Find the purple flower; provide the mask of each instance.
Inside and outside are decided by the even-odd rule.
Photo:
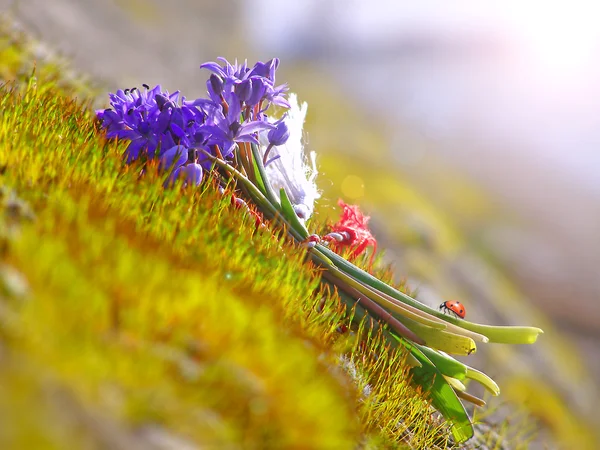
[[[233,91],[243,106],[248,107],[252,107],[258,104],[262,100],[266,98],[267,93],[271,91],[271,87],[268,81],[263,78],[254,76],[256,77],[245,78],[244,80],[235,83]]]
[[[248,75],[261,77],[269,81],[264,97],[265,99],[274,104],[282,107],[289,108],[290,106],[285,98],[285,94],[288,90],[287,83],[279,86],[275,86],[275,74],[280,62],[278,58],[274,58],[265,63],[257,62]]]
[[[288,89],[287,83],[279,86],[268,89],[265,95],[266,99],[273,104],[279,106],[286,108],[290,108],[290,105],[286,98],[285,94],[287,93]]]
[[[128,140],[129,144],[125,152],[127,164],[142,157],[161,158],[162,169],[172,168],[171,181],[185,171],[194,181],[192,168],[184,169],[191,164],[201,164],[208,168],[212,163],[200,150],[230,158],[237,142],[259,143],[259,131],[265,134],[273,145],[282,145],[288,138],[289,132],[283,120],[272,125],[265,114],[270,105],[289,106],[285,96],[287,89],[285,85],[275,87],[275,75],[280,61],[275,58],[266,62],[258,62],[251,69],[246,62],[230,64],[227,60],[219,57],[219,62],[209,62],[200,66],[213,72],[207,82],[208,98],[197,99],[189,102],[177,92],[170,94],[158,87],[144,89],[119,90],[114,94],[109,94],[111,108],[97,112],[97,116],[107,133],[107,137]]]
[[[259,143],[257,134],[259,131],[271,129],[274,126],[264,121],[253,121],[240,123],[241,107],[236,95],[233,93],[230,94],[229,108],[225,117],[222,108],[215,111],[212,119],[214,124],[205,126],[204,130],[210,134],[207,142],[208,146],[218,144],[224,157],[229,157],[232,153],[236,142],[246,142]]]
[[[250,72],[250,76],[254,75],[266,78],[275,83],[275,73],[279,65],[280,61],[278,58],[274,58],[264,63],[258,61]]]
[[[263,79],[257,78],[251,78],[252,82],[252,90],[247,100],[245,101],[246,105],[251,106],[257,105],[263,99],[264,99],[267,92],[270,87]]]
[[[284,117],[278,121],[274,123],[274,128],[269,131],[267,137],[270,145],[277,146],[282,145],[286,143],[290,135],[290,133]]]
[[[182,168],[180,174],[184,179],[186,184],[191,184],[195,186],[199,185],[202,180],[203,170],[200,164],[194,163],[190,163]]]
[[[127,163],[130,163],[138,158],[141,152],[145,152],[151,157],[153,157],[159,143],[160,139],[157,135],[148,121],[144,121],[139,117],[130,117],[126,126],[131,129],[118,134],[120,139],[129,138],[131,141],[127,148],[125,153],[127,157]]]
[[[163,184],[165,188],[171,187],[175,184],[177,179],[184,179],[184,185],[192,185],[196,186],[200,184],[202,180],[203,176],[203,170],[201,165],[197,163],[191,163],[184,166],[181,166],[175,169]]]
[[[119,90],[114,94],[109,94],[111,109],[97,111],[97,116],[107,131],[107,138],[114,138],[125,139],[131,141],[125,152],[127,163],[131,163],[142,155],[152,158],[160,155],[159,149],[169,149],[176,145],[183,145],[187,147],[202,144],[205,140],[205,136],[200,133],[200,128],[206,119],[206,115],[201,109],[188,105],[178,91],[172,94],[162,90],[160,84],[152,89],[139,90],[135,88],[131,90]],[[181,99],[183,106],[177,105]]]
[[[164,187],[169,187],[173,185],[181,172],[182,167],[188,160],[188,149],[182,146],[173,146],[173,147],[164,152],[160,158],[160,164],[159,166],[161,170],[172,170],[172,172],[164,183]]]
[[[252,78],[248,78],[241,81],[234,86],[234,91],[237,97],[241,102],[245,102],[249,99],[252,94],[253,88]]]
[[[154,97],[162,92],[160,85],[158,85],[152,89],[140,90],[136,88],[123,90],[118,90],[113,94],[109,94],[110,104],[118,116],[123,116],[128,111],[132,109],[141,110],[146,110],[151,109],[154,103]]]
[[[102,125],[107,131],[107,138],[129,139],[131,142],[126,151],[128,163],[137,158],[142,148],[154,153],[159,140],[151,125],[158,112],[155,103],[154,98],[161,90],[159,85],[151,90],[147,89],[141,91],[135,88],[131,90],[119,90],[114,94],[109,94],[112,108],[97,112],[97,116],[101,121]]]
[[[216,58],[225,64],[222,66],[215,62],[208,62],[201,65],[200,68],[205,68],[211,71],[220,76],[222,80],[233,79],[242,79],[242,78],[248,70],[246,61],[243,65],[238,65],[237,60],[233,65],[229,63],[226,59],[222,57]]]
[[[183,178],[185,184],[190,184],[197,185],[201,183],[203,172],[201,165],[195,162],[196,159],[195,150],[187,148],[183,146],[174,146],[163,153],[160,159],[160,166],[161,170],[173,170],[165,181],[163,187],[170,187],[174,185],[177,179]]]
[[[243,108],[247,107],[250,113],[252,107],[266,100],[266,104],[262,108],[263,113],[271,103],[283,107],[289,108],[289,104],[285,98],[287,90],[287,85],[275,86],[275,73],[279,65],[279,60],[275,58],[265,63],[257,62],[253,68],[249,69],[246,62],[238,66],[237,60],[233,65],[223,58],[217,58],[225,64],[222,66],[215,62],[206,63],[199,66],[213,72],[207,84],[209,96],[214,102],[219,103],[230,93],[235,93]],[[248,117],[249,120],[257,120],[257,117]]]
[[[160,158],[160,168],[163,170],[167,170],[172,167],[176,169],[181,166],[185,164],[188,160],[188,149],[182,146],[173,146],[173,147],[164,152]]]
[[[207,90],[211,99],[217,104],[221,102],[222,98],[221,96],[223,91],[224,86],[223,79],[213,73],[211,74],[207,83]]]

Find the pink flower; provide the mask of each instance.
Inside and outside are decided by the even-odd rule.
[[[368,228],[368,222],[371,218],[362,214],[357,205],[349,205],[340,199],[337,204],[342,208],[342,214],[340,219],[332,228],[332,234],[324,236],[338,246],[350,246],[353,250],[350,257],[357,257],[364,253],[369,245],[373,247],[369,264],[372,265],[377,246],[376,240]]]

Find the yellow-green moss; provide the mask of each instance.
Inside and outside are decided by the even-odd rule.
[[[125,434],[154,424],[179,437],[211,447],[276,448],[353,448],[358,445],[438,442],[443,447],[446,441],[443,426],[433,420],[428,404],[411,388],[401,356],[371,360],[374,351],[382,351],[382,342],[375,337],[368,346],[335,331],[343,320],[343,310],[334,295],[319,288],[318,271],[306,263],[304,251],[274,236],[268,228],[256,230],[253,219],[234,207],[207,182],[201,189],[165,189],[155,167],[124,166],[120,160],[124,146],[102,140],[90,111],[50,84],[31,77],[27,87],[4,87],[0,92],[0,183],[35,213],[35,221],[22,220],[18,234],[10,237],[2,260],[21,273],[30,286],[26,298],[2,300],[2,343],[10,350],[7,359],[17,369],[1,374],[23,388],[23,397],[31,402],[10,419],[18,443],[46,442],[49,448],[75,448],[105,439],[97,429],[57,433],[46,421],[69,422],[81,412],[52,412],[55,406],[39,404],[40,415],[27,415],[27,408],[36,408],[35,393],[47,385],[79,406],[73,409],[112,423]],[[350,351],[353,366],[362,374],[363,383],[374,383],[375,396],[361,399],[361,389],[340,366],[339,351]]]

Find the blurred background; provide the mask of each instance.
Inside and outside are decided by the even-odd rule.
[[[519,348],[481,347],[476,365],[501,381],[502,398],[520,406],[547,427],[548,440],[570,448],[593,448],[600,369],[600,153],[600,3],[578,0],[481,2],[473,0],[403,2],[388,0],[219,0],[174,0],[165,3],[158,0],[0,0],[3,15],[43,44],[36,48],[39,58],[56,51],[105,90],[159,83],[171,90],[180,89],[188,98],[204,95],[206,75],[197,66],[218,56],[254,60],[279,57],[282,61],[279,78],[308,103],[307,145],[318,152],[324,198],[317,213],[323,218],[335,218],[337,197],[359,204],[372,218],[372,229],[399,277],[406,277],[422,301],[436,305],[449,298],[463,301],[473,322],[538,325],[547,331],[535,346]]]

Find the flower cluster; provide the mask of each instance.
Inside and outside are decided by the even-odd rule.
[[[114,94],[109,94],[111,107],[105,110],[97,111],[97,115],[107,132],[107,137],[131,141],[126,151],[127,162],[131,163],[142,155],[152,158],[162,155],[162,149],[168,149],[180,144],[185,145],[195,138],[197,124],[203,122],[205,118],[200,110],[179,106],[180,95],[178,91],[172,94],[161,90],[160,84],[152,89],[145,85],[143,90],[135,88],[123,90],[119,90]]]
[[[280,61],[275,58],[265,63],[259,62],[251,68],[246,64],[232,64],[221,58],[222,66],[213,61],[200,66],[213,72],[207,82],[208,97],[187,101],[178,91],[172,94],[162,90],[159,85],[151,89],[145,84],[143,90],[135,88],[118,91],[109,95],[111,108],[97,111],[97,115],[107,132],[107,137],[130,141],[125,154],[127,163],[143,158],[151,159],[159,158],[163,169],[173,171],[165,184],[172,184],[178,177],[183,177],[187,183],[199,184],[202,178],[202,168],[208,169],[212,163],[208,155],[225,159],[231,158],[238,143],[246,142],[259,145],[259,137],[268,143],[263,153],[268,154],[271,147],[285,144],[289,136],[286,116],[274,122],[265,113],[272,104],[289,109],[289,104],[286,98],[287,85],[275,86],[275,74]]]

